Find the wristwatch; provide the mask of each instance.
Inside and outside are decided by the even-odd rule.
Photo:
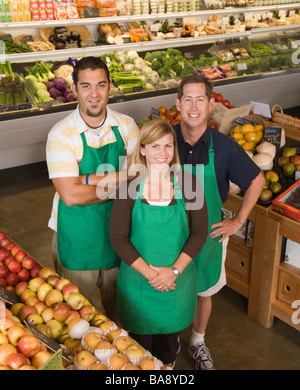
[[[173,273],[174,273],[175,276],[178,276],[179,274],[179,270],[174,266],[169,267],[171,268]]]

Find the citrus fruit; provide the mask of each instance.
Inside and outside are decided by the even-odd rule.
[[[255,131],[249,131],[245,133],[244,132],[244,137],[247,142],[256,142],[257,135]]]
[[[278,193],[282,190],[282,186],[281,183],[277,182],[272,182],[270,185],[270,190],[271,190],[273,194],[277,194]]]
[[[162,114],[166,114],[167,110],[168,109],[164,106],[160,106],[156,109]]]
[[[242,133],[238,132],[234,133],[233,134],[233,138],[237,140],[242,140],[244,137]]]
[[[295,168],[293,164],[292,163],[288,163],[283,165],[283,170],[287,175],[292,176],[294,172]]]
[[[249,124],[246,124],[242,126],[242,132],[245,133],[249,131],[254,131],[254,129],[253,125]]]
[[[255,125],[254,128],[255,131],[263,131],[263,125],[259,124],[257,125]]]
[[[253,142],[244,142],[246,143],[242,144],[242,146],[245,151],[249,151],[254,149],[255,147],[255,143]]]
[[[272,197],[273,194],[271,190],[269,189],[264,189],[261,193],[259,199],[262,201],[269,201]]]
[[[263,140],[264,136],[264,132],[259,130],[259,131],[256,132],[256,141],[254,142],[259,143]]]
[[[272,171],[269,171],[265,173],[265,179],[270,182],[272,183],[274,182],[278,182],[279,178],[278,174],[276,172]]]
[[[265,185],[264,185],[263,189],[266,189],[270,187],[270,182],[266,180],[265,183]]]
[[[236,140],[237,143],[242,146],[242,145],[246,143],[245,139],[243,138],[241,139]]]
[[[242,127],[238,125],[239,126],[235,126],[233,130],[234,133],[238,133],[242,132]]]
[[[295,148],[289,147],[290,148],[285,148],[283,151],[282,156],[287,157],[291,157],[295,155],[296,155],[296,151]]]

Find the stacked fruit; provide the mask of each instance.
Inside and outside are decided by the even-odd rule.
[[[17,245],[12,241],[2,232],[0,232],[0,286],[12,292],[15,292],[15,287],[19,282],[23,281],[27,282],[31,278],[38,276],[41,268],[41,265]]]
[[[233,128],[233,132],[232,136],[242,147],[245,151],[247,151],[254,150],[259,143],[263,140],[264,136],[263,125],[259,124],[254,125],[254,124],[247,123],[243,125],[238,125]]]
[[[279,194],[282,190],[282,185],[279,180],[279,177],[277,173],[273,171],[269,171],[264,173],[266,181],[265,185],[261,193],[259,198],[261,202],[266,202],[270,201],[273,196]]]
[[[288,148],[284,148],[281,157],[278,158],[278,165],[287,176],[293,176],[294,172],[299,171],[300,171],[300,156],[297,152],[296,148],[292,147],[286,147]]]
[[[46,347],[39,341],[37,337],[33,335],[29,329],[24,326],[16,316],[9,310],[5,308],[4,315],[0,320],[0,370],[36,370],[52,357],[53,353],[48,351]]]

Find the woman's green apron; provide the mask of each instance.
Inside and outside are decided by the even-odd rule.
[[[209,163],[203,167],[204,171],[200,167],[188,165],[183,165],[182,170],[192,173],[197,176],[202,183],[208,210],[209,226],[207,241],[199,253],[194,260],[196,269],[197,283],[197,293],[204,292],[217,283],[220,277],[222,261],[222,243],[218,242],[220,236],[213,239],[210,236],[212,224],[220,222],[222,218],[222,211],[221,211],[223,204],[219,194],[215,170],[214,158],[215,154],[213,144],[212,134],[210,130],[211,138],[211,144],[208,151],[209,157]]]
[[[68,207],[60,198],[58,206],[58,230],[57,234],[58,240],[58,252],[60,261],[64,267],[73,270],[81,270],[104,269],[120,265],[120,260],[110,245],[109,227],[113,200],[106,201],[92,205],[83,205]],[[117,127],[113,125],[112,129],[117,141],[96,149],[87,145],[85,134],[81,132],[81,136],[83,143],[83,155],[79,169],[79,174],[82,175],[99,172],[99,167],[104,166],[106,172],[114,170],[119,172],[119,157],[126,155],[124,144]]]
[[[181,331],[190,325],[194,317],[196,309],[196,282],[194,264],[193,260],[176,279],[176,290],[164,292],[155,290],[144,276],[123,262],[121,262],[118,281],[118,295],[117,308],[118,316],[124,328],[138,334],[167,334]],[[190,234],[185,209],[185,203],[178,185],[173,180],[176,204],[167,206],[154,206],[141,202],[144,182],[140,183],[139,189],[132,214],[132,223],[130,241],[147,263],[156,266],[171,266],[176,261]]]

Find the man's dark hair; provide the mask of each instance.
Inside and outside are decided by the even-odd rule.
[[[197,73],[195,73],[190,75],[183,78],[178,88],[177,95],[178,99],[181,100],[183,93],[184,86],[187,84],[201,83],[205,84],[206,90],[206,94],[209,100],[212,98],[212,91],[213,87],[211,82],[209,81],[203,76]]]
[[[73,80],[76,87],[78,82],[79,72],[82,70],[88,69],[95,70],[100,69],[104,69],[106,73],[107,77],[108,83],[110,83],[110,77],[108,68],[105,62],[100,58],[89,56],[90,57],[85,57],[79,60],[75,66],[74,68],[73,75]]]

